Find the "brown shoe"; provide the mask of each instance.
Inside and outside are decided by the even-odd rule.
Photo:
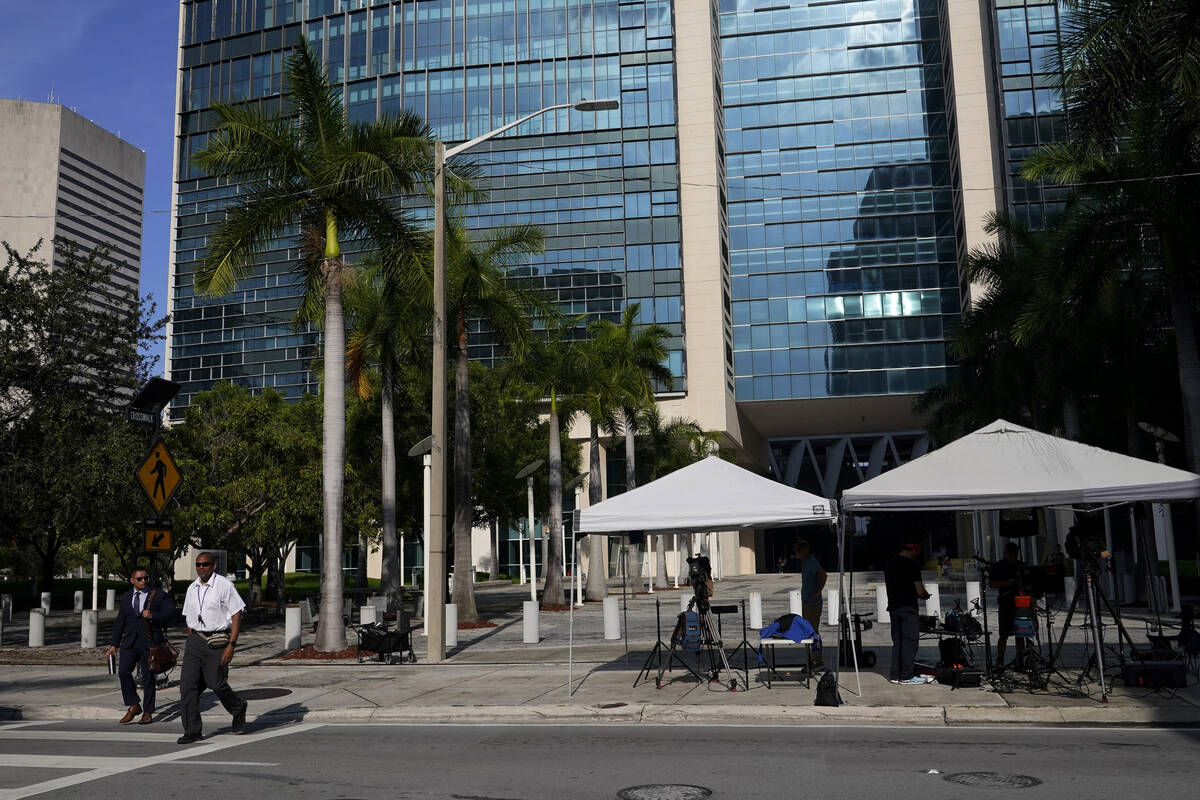
[[[125,715],[119,720],[119,724],[127,724],[133,722],[134,720],[142,711],[140,704],[129,707]]]
[[[138,724],[143,725],[151,724],[153,721],[152,714],[149,712],[145,712],[138,721]]]

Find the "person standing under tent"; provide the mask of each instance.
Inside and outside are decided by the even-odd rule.
[[[917,685],[932,682],[932,677],[916,674],[915,663],[919,640],[919,621],[918,600],[928,599],[930,595],[923,583],[917,559],[921,551],[921,545],[914,541],[905,541],[901,546],[899,553],[888,561],[884,569],[888,604],[887,609],[891,619],[892,656],[889,679],[894,684]]]
[[[1016,612],[1016,596],[1020,587],[1020,576],[1022,564],[1019,558],[1019,545],[1015,542],[1009,542],[1005,545],[1004,558],[993,565],[991,570],[990,583],[998,591],[997,606],[999,622],[996,668],[1004,668],[1004,656],[1008,638],[1014,635]],[[1025,638],[1016,636],[1016,660],[1011,666],[1015,667],[1024,663]]]
[[[803,539],[798,539],[794,547],[801,577],[801,594],[802,616],[818,634],[822,613],[822,593],[827,581],[827,574],[812,554],[810,543]],[[812,656],[815,668],[821,668],[823,659],[820,646],[814,648]]]

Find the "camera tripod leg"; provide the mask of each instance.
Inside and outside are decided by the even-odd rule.
[[[709,657],[712,677],[711,681],[716,681],[720,671],[716,664],[713,650],[717,654],[725,672],[729,677],[729,691],[737,691],[737,676],[729,665],[717,627],[714,623],[712,614],[710,610],[706,609],[700,612],[701,623],[708,636]],[[748,685],[748,675],[745,683]]]

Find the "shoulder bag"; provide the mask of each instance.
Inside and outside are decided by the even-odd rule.
[[[179,649],[167,640],[165,631],[162,631],[162,642],[155,645],[149,618],[145,620],[148,640],[150,644],[148,660],[150,669],[153,674],[158,675],[167,672],[176,666],[179,654]],[[152,599],[157,590],[153,590],[148,597],[145,607],[149,608]]]

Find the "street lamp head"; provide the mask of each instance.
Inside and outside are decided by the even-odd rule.
[[[1179,441],[1179,437],[1172,433],[1156,425],[1146,422],[1138,422],[1139,428],[1153,437],[1163,441],[1174,443]]]
[[[571,107],[575,110],[586,112],[595,112],[613,110],[619,108],[619,101],[616,99],[604,99],[602,100],[583,100],[576,103]]]
[[[543,466],[544,460],[540,459],[528,465],[515,476],[518,480],[530,476]]]
[[[431,453],[433,439],[432,435],[426,437],[416,444],[411,447],[408,452],[408,457],[415,457]]]

